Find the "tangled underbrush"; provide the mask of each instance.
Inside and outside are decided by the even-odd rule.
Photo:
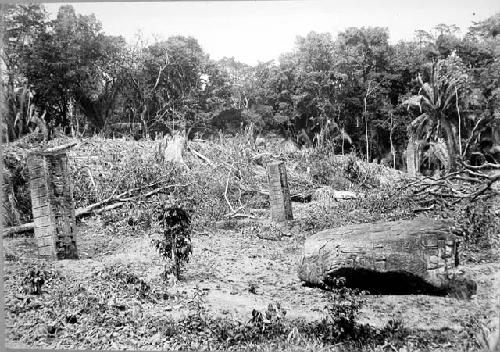
[[[452,209],[447,209],[442,212],[442,216],[453,221],[454,225],[453,232],[461,238],[462,257],[468,262],[489,261],[493,261],[498,260],[498,249],[500,249],[500,218],[498,214],[498,199],[490,198],[485,199],[480,199],[473,202],[464,202],[457,204]]]
[[[429,342],[441,344],[448,344],[449,336],[434,335],[430,336],[405,328],[401,320],[394,319],[381,329],[358,323],[359,313],[365,301],[363,293],[344,287],[341,279],[325,293],[325,307],[323,320],[315,321],[288,318],[284,307],[277,302],[273,302],[264,309],[252,309],[244,320],[217,315],[208,309],[205,301],[206,291],[197,287],[192,294],[179,293],[174,295],[169,291],[140,277],[137,270],[119,263],[92,270],[85,278],[70,279],[45,262],[21,263],[19,267],[9,266],[6,271],[6,334],[9,341],[18,341],[34,346],[50,348],[89,349],[101,348],[110,349],[219,350],[267,350],[262,346],[274,346],[281,350],[293,348],[300,350],[327,350],[333,347],[342,351],[366,351],[407,350],[424,351]],[[42,287],[39,291],[23,291],[23,283],[33,282],[35,287]],[[182,310],[182,314],[176,316],[175,310]],[[463,333],[471,333],[473,326]],[[458,338],[469,341],[462,334]],[[43,277],[43,281],[33,279]]]
[[[139,142],[131,141],[95,138],[91,138],[71,150],[69,159],[70,171],[74,186],[73,194],[77,208],[87,206],[112,196],[159,181],[166,183],[175,183],[182,171],[170,163],[157,163],[154,158],[154,144],[150,141],[143,141]]]
[[[414,211],[415,207],[410,198],[405,192],[399,192],[393,187],[381,187],[363,195],[359,195],[357,199],[311,203],[310,209],[302,221],[303,229],[311,232],[315,232],[330,228],[334,228],[354,224],[384,221],[389,221],[407,219],[411,219],[419,215]]]
[[[219,141],[190,141],[184,152],[184,165],[161,162],[156,158],[156,141],[133,141],[109,139],[94,137],[81,141],[69,151],[69,163],[76,209],[82,208],[119,195],[130,190],[139,190],[155,183],[186,185],[181,189],[170,189],[168,193],[172,195],[170,202],[190,210],[194,223],[205,224],[240,214],[249,214],[252,209],[260,209],[268,207],[266,164],[275,161],[285,161],[291,195],[304,194],[321,185],[328,185],[337,190],[345,190],[353,188],[372,188],[384,183],[383,179],[388,171],[376,165],[366,164],[351,155],[345,157],[330,155],[321,150],[293,150],[285,151],[271,146],[264,151],[250,144],[241,136],[229,138],[222,136]],[[20,186],[16,185],[11,193],[14,197],[11,208],[16,209],[24,216],[18,220],[11,220],[12,224],[25,222],[31,218],[31,211],[27,172],[25,168],[25,161],[20,160],[12,171],[16,173],[13,178]],[[148,212],[157,205],[145,206],[140,203],[146,199],[134,196],[134,213]],[[147,223],[147,219],[131,219],[131,223]],[[399,173],[390,171],[390,175]],[[20,175],[18,170],[25,170]]]
[[[26,162],[27,155],[25,150],[18,148],[5,148],[3,155],[3,163],[4,169],[2,173],[4,191],[4,195],[2,207],[2,213],[4,217],[5,225],[10,226],[18,225],[32,220],[31,201],[29,187],[29,174]]]
[[[394,184],[405,176],[399,171],[377,164],[366,163],[353,154],[341,155],[328,154],[319,148],[318,150],[312,150],[308,157],[309,165],[311,168],[311,174],[313,178],[318,184],[330,186],[337,190],[347,190],[352,188],[359,189],[373,189]]]

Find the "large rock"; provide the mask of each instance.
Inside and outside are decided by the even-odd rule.
[[[451,223],[443,220],[418,219],[414,220],[360,224],[325,230],[314,235],[306,240],[303,256],[299,265],[298,274],[300,279],[311,285],[322,285],[330,279],[337,276],[351,277],[346,280],[351,284],[375,293],[411,293],[414,288],[416,293],[441,292],[467,286],[467,289],[475,290],[475,283],[465,282],[456,275],[458,262],[458,248],[457,237],[450,232]]]

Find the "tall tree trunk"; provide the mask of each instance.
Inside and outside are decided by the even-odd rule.
[[[369,146],[368,137],[367,118],[367,98],[368,92],[367,92],[364,98],[364,106],[363,115],[365,122],[365,130],[366,148],[366,162],[369,163]]]
[[[141,122],[143,126],[143,138],[146,139],[149,134],[146,118],[147,110],[147,104],[143,104],[143,109],[140,115]]]
[[[7,103],[7,94],[6,89],[1,89],[0,94],[0,111],[2,118],[0,122],[1,126],[0,133],[0,141],[2,144],[10,141],[9,135],[9,131],[8,116],[9,115]]]
[[[396,155],[392,137],[393,131],[393,120],[392,111],[390,114],[390,142],[391,154],[393,158],[393,167],[395,170],[396,166]]]
[[[455,125],[449,120],[445,118],[441,118],[441,124],[445,130],[446,138],[445,137],[446,142],[449,162],[446,172],[451,172],[456,171],[458,166],[458,162],[457,158],[459,155],[457,136],[457,129]]]
[[[461,121],[459,105],[458,94],[457,88],[455,87],[456,108],[458,117],[458,136],[459,152],[460,157],[462,154],[461,132]]]
[[[408,143],[408,145],[406,151],[406,155],[407,173],[412,177],[416,177],[417,174],[419,170],[419,164],[417,156],[417,150],[415,141],[414,136],[410,136]]]
[[[368,122],[366,118],[365,119],[365,129],[366,147],[366,162],[369,163],[369,148],[368,131]]]

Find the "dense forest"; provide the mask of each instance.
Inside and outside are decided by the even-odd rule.
[[[8,113],[4,117],[3,134],[5,139],[14,140],[26,134],[42,115],[49,126],[56,126],[68,134],[109,132],[113,126],[128,124],[144,136],[154,137],[156,131],[185,130],[190,136],[208,134],[218,131],[233,132],[250,125],[258,135],[275,131],[302,146],[330,147],[335,153],[354,152],[368,161],[376,160],[401,169],[405,167],[405,153],[409,140],[416,143],[421,160],[419,168],[454,169],[454,156],[472,156],[475,163],[499,161],[500,66],[499,55],[500,14],[473,24],[461,38],[458,34],[459,27],[441,23],[430,32],[417,30],[414,40],[390,44],[388,29],[378,27],[348,28],[334,37],[329,33],[310,32],[306,37],[297,36],[294,50],[281,55],[277,63],[272,61],[250,66],[229,58],[214,60],[207,55],[195,38],[180,36],[149,42],[138,34],[135,42],[129,44],[121,37],[107,35],[96,17],[80,15],[69,5],[61,6],[56,18],[50,21],[43,5],[5,5],[4,58],[5,69],[3,81],[7,94]]]
[[[499,351],[500,342],[500,218],[500,13],[471,25],[465,34],[454,25],[440,24],[429,32],[418,30],[413,40],[392,43],[387,28],[347,28],[336,35],[312,32],[296,38],[294,48],[277,59],[252,66],[227,57],[214,61],[193,36],[148,39],[139,33],[131,40],[106,34],[95,15],[80,15],[69,5],[61,6],[56,16],[50,16],[43,5],[2,5],[1,84],[3,184],[2,210],[6,344],[11,348],[143,350],[384,352],[389,351]]]

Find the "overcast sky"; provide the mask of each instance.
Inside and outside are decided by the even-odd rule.
[[[218,1],[160,2],[114,2],[72,3],[77,13],[84,14],[94,13],[107,34],[120,35],[131,41],[140,29],[146,36],[158,35],[162,38],[178,34],[196,37],[204,50],[214,59],[233,56],[238,60],[249,64],[276,59],[281,53],[292,50],[297,35],[305,35],[311,31],[337,33],[348,27],[377,26],[388,27],[390,35],[390,41],[394,43],[402,39],[412,39],[416,29],[429,30],[439,23],[454,24],[462,28],[462,34],[475,21],[482,20],[500,11],[500,0],[414,0],[410,1],[398,0],[299,0],[295,1]],[[61,3],[46,4],[47,9],[54,18]]]

